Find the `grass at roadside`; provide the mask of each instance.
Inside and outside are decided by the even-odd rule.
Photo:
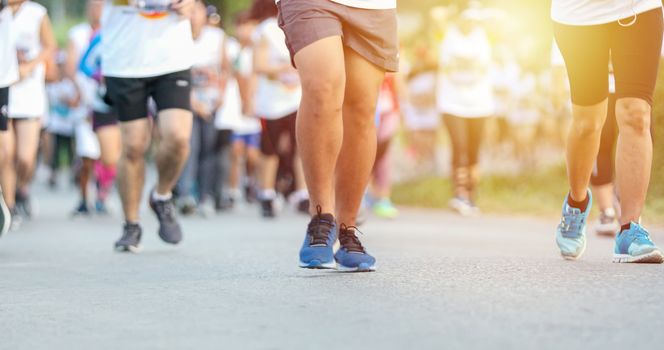
[[[478,205],[484,213],[491,214],[528,215],[550,217],[557,217],[560,213],[563,197],[567,190],[567,184],[564,165],[559,165],[547,169],[537,170],[526,174],[514,175],[487,175],[482,178],[478,194]],[[451,185],[449,179],[444,178],[430,177],[396,184],[393,189],[393,199],[396,204],[407,206],[433,208],[447,208],[447,204],[451,197]],[[664,198],[657,196],[651,191],[644,216],[646,223],[664,223]]]

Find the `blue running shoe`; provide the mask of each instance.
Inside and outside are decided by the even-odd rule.
[[[589,190],[587,193],[589,202],[585,212],[581,212],[581,210],[568,205],[568,196],[563,204],[561,221],[557,228],[556,235],[556,241],[563,258],[573,260],[577,259],[584,253],[586,246],[586,230],[587,218],[592,206],[592,195]]]
[[[613,262],[616,263],[655,263],[660,264],[664,262],[664,256],[661,251],[657,248],[651,240],[647,231],[639,224],[631,222],[630,228],[619,233],[616,238]]]
[[[375,266],[376,261],[374,257],[368,254],[362,245],[355,233],[356,227],[351,226],[349,227],[342,223],[339,234],[340,248],[334,256],[340,271],[353,272],[366,272],[375,271],[376,267]]]
[[[300,261],[299,266],[303,268],[316,269],[332,269],[336,268],[333,248],[337,238],[336,222],[332,214],[323,214],[320,205],[317,208],[318,213],[311,220],[308,226],[307,231],[299,256]]]

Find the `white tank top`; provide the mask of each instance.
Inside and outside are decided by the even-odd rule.
[[[85,52],[89,46],[92,36],[93,32],[92,28],[89,23],[81,23],[69,29],[68,36],[69,40],[73,43],[79,60]]]
[[[14,15],[12,23],[12,34],[14,39],[19,60],[29,61],[37,58],[42,49],[40,34],[41,23],[47,12],[43,6],[31,1],[25,1]],[[10,91],[9,114],[10,118],[33,118],[45,115],[46,107],[45,76],[45,65],[42,63],[35,68],[30,76],[26,77],[11,87]]]
[[[191,68],[193,60],[193,44],[190,21],[172,12],[142,10],[134,6],[121,6],[110,3],[104,7],[104,14],[102,18],[102,70],[106,76],[125,78],[139,78],[163,75]],[[145,0],[140,2],[149,5],[157,5],[170,2],[170,0]]]
[[[551,16],[554,21],[562,24],[571,25],[596,25],[609,23],[617,21],[621,19],[629,19],[633,16],[662,6],[661,0],[552,0]]]
[[[16,50],[14,44],[13,36],[11,31],[12,27],[11,25],[12,17],[11,9],[5,8],[0,13],[0,67],[4,67],[0,71],[0,88],[5,88],[18,80],[18,70]]]

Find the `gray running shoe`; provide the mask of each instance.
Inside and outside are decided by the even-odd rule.
[[[182,231],[176,216],[176,209],[172,199],[170,200],[162,201],[154,200],[152,193],[149,196],[149,204],[157,217],[159,222],[159,228],[158,233],[160,238],[165,242],[172,244],[178,244],[182,239]]]
[[[142,232],[140,225],[136,224],[132,224],[126,223],[123,228],[123,234],[121,238],[115,243],[115,250],[121,252],[128,252],[137,253],[141,251],[142,247],[140,243]]]

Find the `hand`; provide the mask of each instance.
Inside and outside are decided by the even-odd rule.
[[[32,73],[34,69],[34,65],[30,63],[23,63],[19,64],[19,74],[20,80],[22,80],[30,76]]]
[[[195,3],[195,0],[172,0],[171,6],[172,10],[179,14],[181,16],[189,18],[191,15],[193,7]]]

